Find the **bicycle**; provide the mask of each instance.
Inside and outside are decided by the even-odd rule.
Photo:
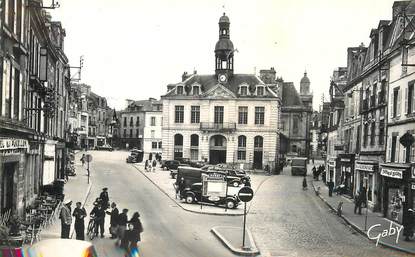
[[[87,229],[87,236],[88,236],[90,240],[93,240],[96,236],[97,238],[98,232],[97,227],[95,221],[95,217],[91,216],[90,219]]]

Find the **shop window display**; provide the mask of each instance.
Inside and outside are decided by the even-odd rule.
[[[388,218],[402,224],[403,204],[404,198],[403,191],[398,188],[390,188],[389,191],[389,197],[388,214]]]

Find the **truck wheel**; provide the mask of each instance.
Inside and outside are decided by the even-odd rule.
[[[239,182],[237,181],[235,181],[232,183],[233,187],[239,187]]]
[[[191,195],[187,195],[185,199],[186,203],[191,204],[194,202],[194,197]]]
[[[226,205],[228,209],[232,209],[236,208],[236,205],[234,201],[232,200],[227,200]]]

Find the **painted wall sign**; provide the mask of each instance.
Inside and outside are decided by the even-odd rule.
[[[386,176],[388,177],[402,179],[403,177],[403,170],[390,169],[386,168],[382,168],[381,173],[382,176]]]
[[[374,172],[375,168],[374,170],[374,165],[367,164],[363,164],[357,163],[356,165],[356,169],[364,171],[373,172]]]
[[[28,150],[29,146],[28,140],[22,139],[14,139],[4,138],[0,138],[0,150],[5,150],[20,149],[24,149]]]

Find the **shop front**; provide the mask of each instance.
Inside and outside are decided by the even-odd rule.
[[[351,197],[353,197],[354,174],[354,172],[355,154],[339,154],[340,164],[340,184],[344,185],[345,186],[346,194],[350,196]]]
[[[410,164],[381,164],[381,168],[380,173],[382,177],[383,197],[383,213],[385,217],[398,223],[402,224],[403,219],[406,215],[408,209],[414,207],[415,182],[414,169]]]
[[[356,195],[363,190],[366,190],[368,202],[370,208],[375,211],[379,211],[380,209],[381,199],[379,194],[380,190],[379,189],[379,179],[380,181],[378,170],[379,170],[379,166],[377,162],[365,161],[361,161],[357,160],[355,166],[355,185],[354,194]]]
[[[326,181],[327,182],[333,181],[335,187],[341,184],[340,175],[340,163],[339,158],[333,157],[331,157],[328,162],[327,166]]]

